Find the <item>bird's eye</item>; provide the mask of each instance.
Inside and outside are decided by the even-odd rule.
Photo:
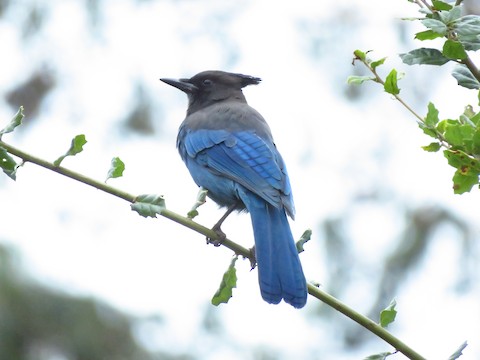
[[[213,83],[213,81],[209,79],[205,79],[204,81],[203,79],[203,85],[206,86],[211,86]]]

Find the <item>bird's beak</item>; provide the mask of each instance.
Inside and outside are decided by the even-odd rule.
[[[165,78],[161,78],[160,80],[167,84],[172,86],[188,94],[194,93],[194,92],[198,91],[198,87],[193,84],[189,82],[189,79],[177,79]]]

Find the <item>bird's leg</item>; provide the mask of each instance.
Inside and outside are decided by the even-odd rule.
[[[215,246],[220,246],[226,238],[226,234],[221,230],[221,226],[225,220],[237,207],[237,203],[235,203],[228,207],[228,208],[224,215],[222,216],[212,228],[213,231],[217,234],[218,238],[219,239],[212,240],[211,238],[207,237],[207,243],[211,243]]]
[[[251,257],[249,258],[251,266],[251,270],[252,270],[257,266],[256,259],[255,244],[253,247],[249,249],[250,251]]]

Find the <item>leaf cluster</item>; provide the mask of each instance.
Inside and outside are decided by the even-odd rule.
[[[410,19],[420,21],[426,30],[416,33],[414,38],[420,41],[425,41],[437,39],[443,39],[443,44],[441,49],[425,47],[418,48],[406,53],[399,55],[403,62],[408,65],[433,65],[440,66],[453,61],[459,65],[453,70],[452,74],[456,79],[459,85],[471,89],[480,89],[478,69],[472,63],[467,52],[480,50],[480,17],[476,15],[468,15],[462,16],[462,7],[452,5],[442,1],[433,1],[431,6],[421,9],[421,12],[425,14],[424,18]]]
[[[359,61],[367,67],[374,76],[352,76],[346,81],[351,84],[361,84],[366,81],[373,81],[382,85],[385,91],[393,96],[416,117],[419,126],[425,134],[436,140],[427,145],[422,147],[425,151],[436,152],[442,149],[448,164],[455,168],[455,172],[453,176],[453,189],[455,194],[461,194],[470,191],[474,185],[479,184],[480,170],[480,112],[475,110],[473,106],[467,104],[463,113],[457,119],[439,119],[439,112],[433,103],[429,102],[426,116],[421,116],[410,107],[399,95],[401,90],[398,85],[398,81],[404,75],[395,69],[391,69],[385,79],[378,74],[378,68],[385,63],[386,57],[374,61],[368,57],[369,51],[354,50],[354,62]],[[452,73],[460,86],[473,90],[480,90],[480,73],[468,53],[480,50],[480,16],[474,15],[462,15],[462,7],[441,1],[434,1],[430,4],[426,1],[418,1],[421,6],[420,11],[425,17],[407,20],[419,20],[426,29],[415,34],[415,39],[422,41],[438,39],[444,39],[441,49],[421,47],[399,55],[403,62],[408,65],[430,65],[441,66],[453,61],[457,64]]]
[[[3,148],[0,143],[0,167],[6,175],[10,177],[12,180],[16,180],[16,173],[18,168],[23,165],[23,162],[17,163],[4,147]],[[72,140],[69,149],[55,160],[52,163],[54,167],[59,168],[64,159],[69,156],[74,156],[80,153],[84,150],[83,147],[87,142],[86,138],[84,134],[78,134]],[[4,134],[11,133],[19,126],[21,125],[24,118],[24,110],[23,106],[20,106],[18,111],[13,117],[7,126],[0,130],[0,142]],[[111,165],[107,173],[106,181],[111,178],[115,178],[123,176],[123,172],[125,169],[125,165],[119,157],[114,157],[111,161]]]
[[[458,119],[446,119],[439,121],[438,112],[433,103],[429,103],[428,110],[424,123],[419,123],[425,134],[438,140],[422,147],[425,151],[434,152],[438,151],[445,146],[443,153],[449,164],[456,169],[453,179],[453,189],[455,194],[461,194],[470,191],[474,185],[478,184],[480,173],[480,113],[475,113],[469,105]]]

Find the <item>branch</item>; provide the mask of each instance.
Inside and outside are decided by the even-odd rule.
[[[375,68],[372,67],[370,62],[367,58],[363,58],[356,56],[353,61],[357,60],[361,61],[368,69],[374,75],[375,79],[371,79],[380,84],[384,87],[385,86],[385,82],[378,74]],[[417,118],[417,122],[420,123],[424,124],[424,119],[416,112],[397,94],[390,94],[392,95],[412,114]]]
[[[376,335],[394,347],[397,351],[402,353],[410,359],[415,360],[426,360],[426,359],[390,333],[384,328],[367,317],[357,312],[331,295],[322,291],[309,283],[308,288],[309,294],[315,297],[331,307],[335,309]]]
[[[460,62],[465,65],[470,71],[475,78],[480,82],[480,72],[469,56],[468,56],[463,60]]]
[[[90,186],[132,203],[136,202],[137,196],[126,192],[91,178],[84,175],[61,166],[56,166],[51,162],[45,160],[32,155],[10,145],[0,139],[0,147],[4,148],[7,152],[20,158],[25,162],[29,162]],[[162,216],[189,228],[212,239],[218,239],[218,234],[212,230],[198,223],[187,217],[185,217],[167,209],[163,209],[160,214]],[[223,245],[236,253],[249,259],[253,258],[250,250],[228,239],[223,242]]]
[[[429,4],[424,0],[415,0],[415,2],[419,7],[424,8],[428,8],[431,12],[435,12],[434,11],[431,5]]]
[[[308,290],[309,294],[345,315],[385,341],[410,359],[415,360],[426,360],[420,355],[386,330],[372,320],[362,315],[327,293],[312,284],[308,284]],[[56,166],[51,162],[42,159],[25,152],[6,143],[0,139],[0,147],[4,148],[7,152],[22,159],[23,161],[32,163],[90,186],[122,199],[131,203],[135,203],[137,196],[131,194],[61,166]],[[191,219],[164,208],[160,211],[160,215],[191,229],[203,235],[212,239],[218,239],[218,234],[214,231],[196,222]],[[221,244],[235,253],[249,259],[253,263],[254,257],[250,250],[226,238]]]
[[[354,61],[358,60],[362,62],[374,76],[374,78],[370,79],[380,84],[385,88],[385,82],[378,74],[375,67],[372,66],[372,62],[365,56],[360,56],[354,51],[355,56]],[[421,128],[423,126],[427,126],[425,119],[421,116],[398,95],[399,94],[390,93],[394,98],[412,114],[413,114]],[[450,147],[444,136],[434,129],[431,130],[435,130],[435,136],[437,140],[441,143],[441,145],[447,149],[451,148]]]

